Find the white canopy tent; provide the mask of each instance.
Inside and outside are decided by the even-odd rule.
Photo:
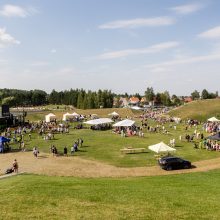
[[[108,118],[98,118],[100,119],[95,119],[84,122],[86,124],[93,125],[97,125],[110,123],[114,122],[110,119]]]
[[[212,117],[210,118],[206,121],[213,122],[220,122],[220,119],[219,121],[216,117]]]
[[[177,117],[173,117],[174,122],[178,124],[181,122],[181,118]]]
[[[118,113],[114,111],[115,112],[113,112],[107,115],[115,116],[119,116],[119,114]]]
[[[126,119],[121,121],[120,121],[114,124],[113,126],[116,127],[129,127],[133,125],[134,125],[135,121],[129,120],[130,119]]]
[[[77,113],[75,112],[71,114],[73,117],[77,117],[81,116]]]
[[[68,120],[66,119],[70,119],[74,117],[73,115],[69,113],[65,113],[64,115],[63,113],[63,119],[61,120],[66,121]]]
[[[56,117],[53,113],[49,113],[49,114],[45,116],[45,120],[46,122],[50,122],[56,119]]]
[[[160,143],[153,145],[149,146],[148,148],[153,151],[157,153],[163,153],[174,152],[177,150],[175,149],[170,147],[163,142],[160,142]]]

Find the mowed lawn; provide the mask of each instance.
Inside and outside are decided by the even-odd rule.
[[[220,189],[219,184],[220,174],[220,170],[208,172],[166,176],[115,179],[109,178],[88,179],[68,177],[53,177],[33,175],[20,175],[0,180],[0,204],[1,208],[0,215],[0,219],[8,220],[15,219],[58,219],[133,219],[155,219],[159,220],[180,219],[194,220],[201,219],[219,219],[220,213],[219,205],[220,201]]]
[[[192,142],[188,143],[184,140],[185,133],[192,134],[196,128],[193,127],[187,131],[184,130],[185,126],[183,124],[177,125],[177,131],[169,127],[171,124],[167,123],[165,126],[168,131],[169,129],[169,134],[151,133],[144,130],[145,137],[141,138],[137,136],[129,137],[124,138],[117,134],[113,134],[111,130],[103,131],[94,131],[90,129],[83,129],[79,130],[71,128],[69,134],[55,134],[55,140],[44,140],[35,133],[32,134],[32,139],[30,142],[27,134],[25,137],[26,148],[30,150],[35,146],[39,147],[40,152],[50,152],[50,146],[54,144],[58,148],[58,152],[62,154],[64,146],[67,145],[69,154],[70,154],[70,149],[73,144],[78,138],[82,138],[84,140],[83,147],[72,156],[79,156],[86,159],[96,160],[120,167],[135,167],[156,165],[157,163],[154,157],[155,153],[147,149],[150,144],[156,144],[163,140],[167,145],[174,137],[176,141],[176,151],[175,155],[183,157],[193,162],[195,161],[213,158],[220,157],[220,152],[208,151],[204,149],[194,149],[194,145]],[[125,147],[142,148],[146,148],[146,153],[126,154],[121,153],[120,149]],[[179,141],[179,135],[183,135],[183,141]],[[18,144],[12,145],[13,148],[18,148]],[[200,126],[197,130],[201,130],[202,131]],[[154,122],[151,123],[155,126]]]

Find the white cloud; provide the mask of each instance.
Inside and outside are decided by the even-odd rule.
[[[148,65],[144,66],[150,69],[154,72],[156,69],[156,71],[160,69],[163,70],[168,67],[174,67],[180,65],[190,64],[197,63],[201,63],[205,62],[214,61],[220,60],[220,53],[213,53],[215,54],[211,54],[202,56],[197,56],[191,57],[180,59],[176,59],[169,61],[153,64]]]
[[[5,28],[0,28],[0,47],[4,47],[11,44],[19,44],[21,43],[9,34],[7,33],[6,32]]]
[[[220,39],[220,26],[216,26],[218,27],[213,28],[202,33],[198,35],[198,36],[202,38],[215,39]]]
[[[8,5],[4,5],[0,11],[0,15],[2,16],[9,17],[20,17],[24,18],[31,15],[38,13],[38,10],[32,7],[26,8],[19,7],[21,6],[6,4]]]
[[[34,62],[30,64],[30,66],[37,67],[42,67],[50,65],[49,64],[49,62],[43,61],[34,61]]]
[[[171,25],[175,23],[175,19],[171,17],[164,16],[164,17],[145,18],[140,18],[128,20],[121,20],[115,21],[100,25],[99,28],[102,29],[110,29],[127,28],[135,28],[148,26],[149,27],[160,26],[164,26]]]
[[[52,53],[56,53],[58,51],[55,49],[51,49],[50,53],[51,52]]]
[[[170,9],[174,11],[178,14],[188,14],[193,13],[197,11],[198,11],[204,7],[203,5],[196,3],[192,4],[182,5],[174,7],[173,7]]]
[[[146,48],[133,49],[129,49],[117,51],[109,52],[101,54],[96,57],[98,59],[112,59],[126,57],[132,55],[148,54],[151,53],[157,53],[164,50],[174,48],[178,46],[179,44],[178,42],[174,41],[169,41],[171,42],[166,42],[158,44],[156,44]]]

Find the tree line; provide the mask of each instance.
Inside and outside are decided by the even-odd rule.
[[[139,93],[133,94],[115,94],[110,91],[112,90],[101,90],[95,91],[80,89],[73,89],[62,91],[58,91],[54,90],[49,94],[42,90],[34,90],[26,91],[28,90],[8,89],[0,89],[0,104],[6,104],[11,107],[24,106],[37,106],[50,104],[59,105],[71,105],[77,108],[82,109],[109,108],[113,107],[114,99],[116,99],[118,103],[118,107],[120,106],[119,101],[120,97],[124,97],[129,98],[133,96],[138,97],[140,101],[141,98],[145,97],[146,102],[153,102],[159,105],[169,106],[174,105],[178,105],[182,104],[184,97],[179,97],[175,95],[170,95],[168,91],[160,92],[155,93],[153,87],[148,87],[142,97]],[[218,92],[214,93],[208,92],[205,88],[201,93],[196,90],[191,93],[191,97],[193,100],[198,99],[210,99],[218,97]]]
[[[73,89],[57,92],[59,91],[54,90],[49,94],[42,90],[34,90],[26,91],[28,90],[6,89],[0,89],[0,103],[9,105],[10,107],[25,106],[35,106],[51,104],[60,105],[72,105],[78,108],[83,109],[104,108],[112,108],[114,95],[111,91],[107,90],[99,90],[96,92],[90,91],[86,91],[82,89]]]

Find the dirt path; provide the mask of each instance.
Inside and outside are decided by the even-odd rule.
[[[34,158],[31,152],[20,152],[16,153],[0,154],[0,174],[3,174],[6,169],[10,167],[14,159],[16,158],[19,164],[19,171],[22,172],[47,175],[54,176],[64,176],[87,177],[124,177],[147,176],[166,175],[184,173],[188,173],[206,171],[220,168],[220,158],[213,159],[192,163],[197,167],[192,169],[186,170],[180,170],[167,172],[159,168],[159,166],[147,167],[125,168],[120,168],[110,165],[95,161],[87,160],[76,156],[74,157],[52,157],[52,155],[42,153],[39,158]]]

